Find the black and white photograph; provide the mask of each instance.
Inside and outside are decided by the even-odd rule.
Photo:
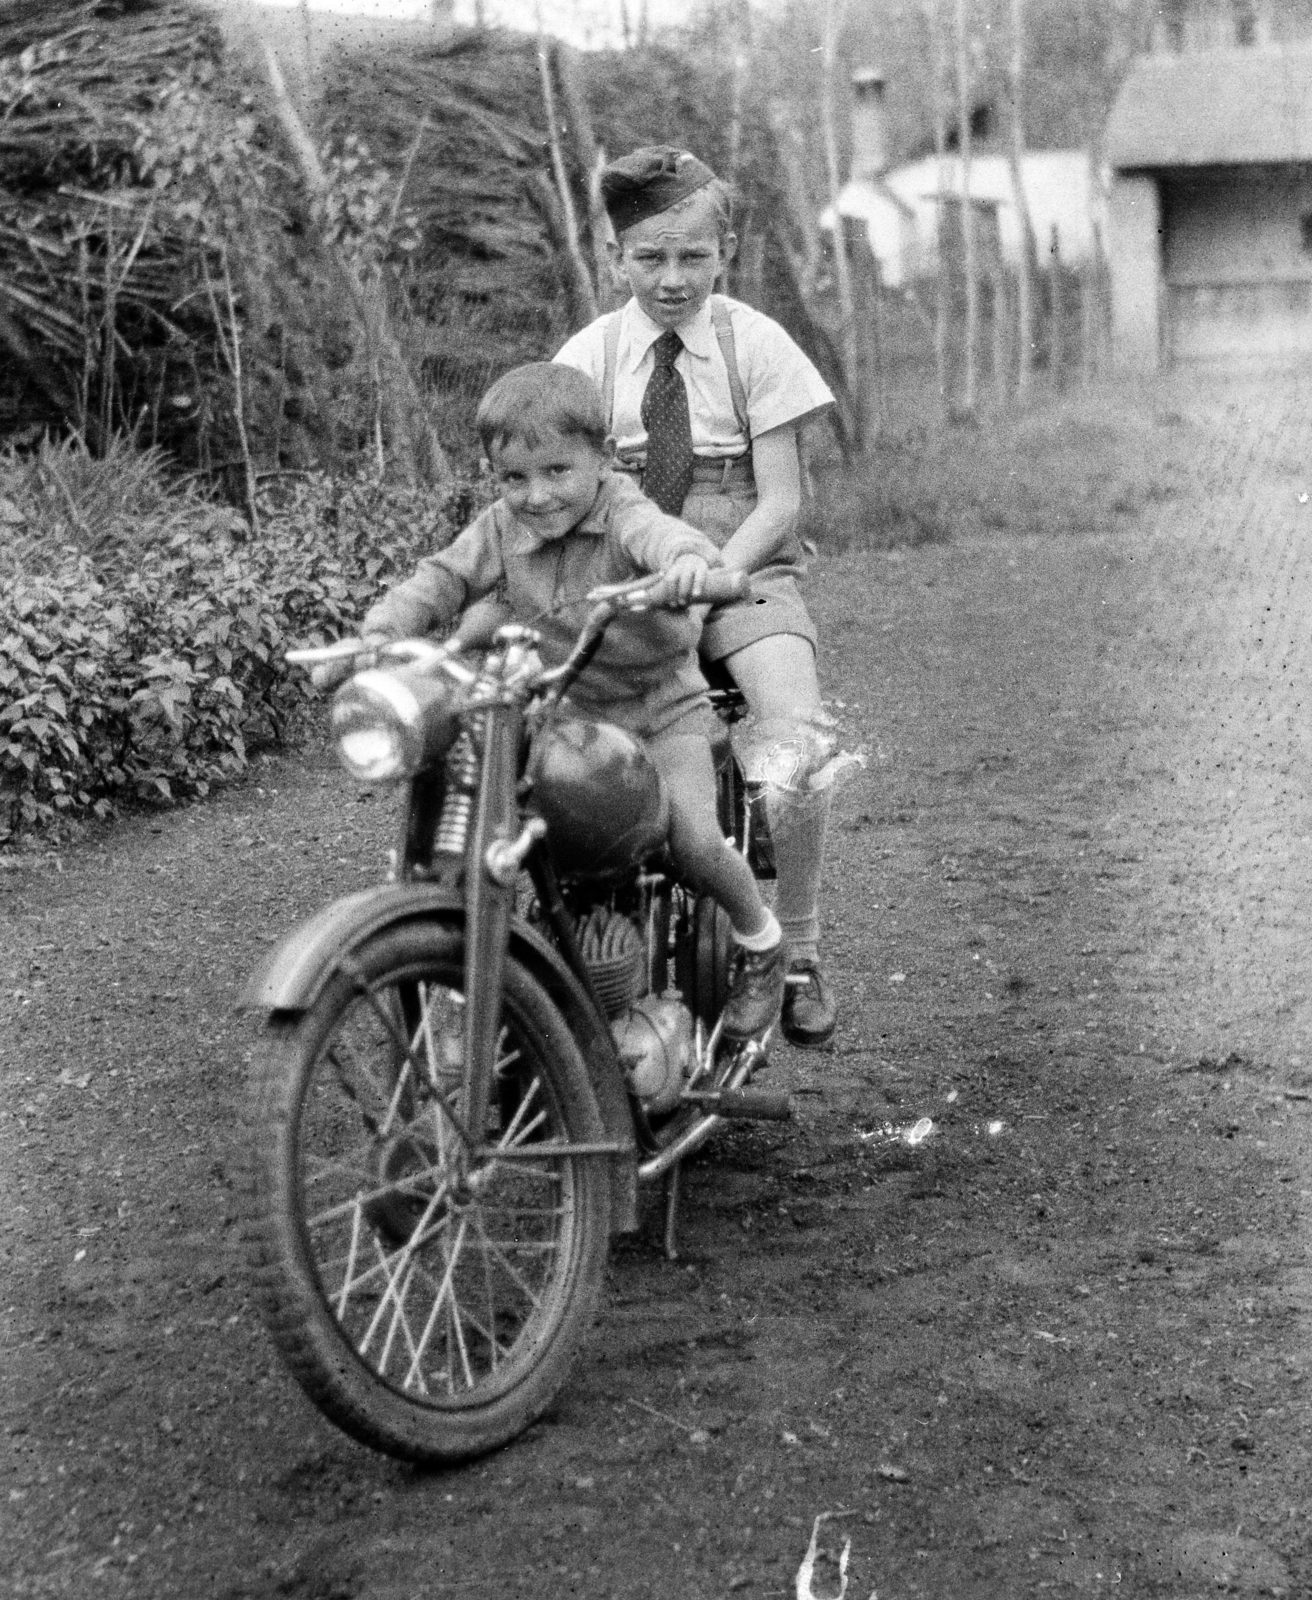
[[[1312,285],[1312,0],[0,0],[0,1596],[9,1600],[1167,1600],[1312,1595]]]

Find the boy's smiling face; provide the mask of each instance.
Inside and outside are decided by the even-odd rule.
[[[722,269],[732,255],[736,241],[731,233],[722,238],[715,203],[708,197],[696,193],[681,203],[624,231],[613,251],[618,271],[643,310],[661,328],[675,328],[693,317],[709,296]]]
[[[601,485],[610,472],[610,453],[581,437],[544,430],[532,441],[512,436],[490,450],[490,463],[499,489],[516,520],[543,541],[560,539],[578,525],[591,510]]]

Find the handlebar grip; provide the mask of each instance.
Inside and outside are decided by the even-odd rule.
[[[745,600],[750,596],[752,587],[750,575],[740,569],[712,569],[707,575],[703,582],[699,603],[724,604]]]

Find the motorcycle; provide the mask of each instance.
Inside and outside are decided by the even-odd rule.
[[[346,662],[355,673],[333,699],[332,722],[342,764],[362,782],[405,779],[400,832],[388,881],[328,904],[281,941],[246,997],[267,1018],[256,1060],[249,1140],[247,1254],[255,1293],[274,1343],[308,1396],[336,1425],[368,1446],[417,1463],[458,1463],[507,1443],[540,1416],[568,1380],[597,1310],[611,1236],[637,1229],[639,1186],[665,1181],[665,1250],[675,1256],[680,1164],[730,1118],[788,1119],[790,1097],[750,1087],[771,1039],[725,1040],[720,1025],[729,969],[729,921],[716,903],[677,880],[664,849],[669,812],[661,781],[638,740],[616,726],[572,716],[566,698],[618,614],[667,602],[663,580],[649,577],[589,593],[590,613],[566,661],[545,668],[531,628],[499,625],[482,655],[460,634],[443,645],[419,639],[377,648],[352,640],[288,655],[303,664]],[[717,753],[720,823],[760,877],[772,873],[768,842],[727,733],[743,704],[731,686],[712,692],[722,735]],[[711,573],[705,601],[743,597],[743,575]]]

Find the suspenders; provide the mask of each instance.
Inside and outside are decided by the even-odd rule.
[[[747,439],[750,451],[750,432],[746,394],[737,361],[735,341],[728,307],[723,296],[712,295],[709,302],[713,328],[726,366],[734,414],[739,427]],[[602,390],[603,408],[609,426],[613,424],[615,382],[620,331],[620,311],[609,313],[604,330],[604,373]]]

